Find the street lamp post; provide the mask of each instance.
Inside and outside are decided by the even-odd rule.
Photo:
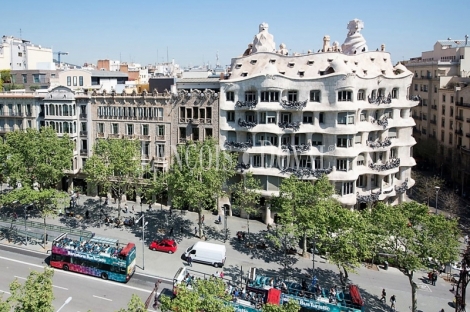
[[[314,235],[313,240],[312,257],[312,276],[315,276],[314,271],[315,273],[315,256],[316,244],[316,240]]]
[[[68,297],[64,303],[56,312],[57,312],[61,311],[63,307],[67,305],[72,299],[72,297]]]
[[[26,226],[27,222],[27,206],[25,206],[24,209],[24,214],[25,228],[25,232],[27,235],[27,224]],[[26,234],[26,246],[28,242],[28,237]]]
[[[436,193],[436,197],[435,212],[437,216],[438,213],[438,193],[440,189],[440,187],[439,186],[435,186]]]
[[[224,224],[225,238],[224,242],[226,242],[228,239],[228,227],[227,220],[228,222],[228,217],[227,217],[229,209],[229,205],[228,204],[224,204]]]
[[[142,218],[142,257],[143,261],[142,270],[146,269],[145,268],[145,259],[144,255],[145,247],[145,227],[148,223],[149,222],[145,222],[145,216],[143,213],[141,216],[136,222],[139,222]]]

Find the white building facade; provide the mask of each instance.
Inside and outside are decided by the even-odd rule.
[[[40,69],[45,70],[55,70],[55,66],[53,62],[53,53],[51,48],[44,48],[39,45],[35,45],[26,40],[21,39],[9,36],[3,36],[0,46],[0,69],[21,70],[36,70]]]
[[[411,169],[415,164],[411,149],[416,142],[412,136],[412,128],[415,124],[410,111],[419,102],[410,100],[408,94],[413,74],[400,64],[394,67],[389,53],[385,52],[383,45],[381,51],[369,52],[361,34],[362,22],[354,19],[348,26],[349,32],[345,42],[340,48],[336,42],[330,47],[328,35],[324,37],[323,50],[317,53],[288,55],[284,43],[276,52],[272,34],[268,33],[267,24],[260,24],[260,31],[242,57],[232,58],[230,78],[221,81],[220,100],[220,147],[239,153],[239,163],[237,167],[241,172],[249,171],[262,182],[265,199],[277,194],[282,180],[292,174],[313,181],[324,173],[335,186],[338,199],[345,207],[360,207],[380,199],[393,203],[404,200],[406,190],[415,183],[411,178]],[[268,199],[264,205],[263,218],[268,224],[272,222]]]

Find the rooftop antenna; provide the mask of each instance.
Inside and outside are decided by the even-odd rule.
[[[20,27],[20,39],[22,39],[22,29]]]
[[[469,45],[468,44],[468,40],[469,36],[467,35],[465,35],[465,46]]]
[[[220,67],[219,60],[219,55],[217,50],[216,57],[216,68]]]

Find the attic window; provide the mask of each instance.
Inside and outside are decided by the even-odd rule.
[[[304,77],[304,73],[306,72],[303,71],[299,71],[298,73],[300,77]]]
[[[347,64],[349,62],[346,60],[344,60],[344,63]]]
[[[285,72],[279,72],[280,74],[285,75]]]
[[[383,61],[386,62],[387,62],[387,58],[384,58]]]
[[[240,63],[236,64],[235,68],[238,69],[239,69],[243,66],[241,65],[243,64]]]
[[[370,58],[373,63],[375,59],[376,58]]]
[[[314,63],[314,61],[312,60],[308,60],[307,63],[307,65],[313,65]]]
[[[358,65],[358,62],[354,62],[355,65]]]
[[[356,71],[357,70],[352,70],[352,74],[353,72],[355,75]]]
[[[332,62],[334,60],[332,59],[328,59],[328,62]]]
[[[249,62],[253,65],[257,63],[257,60],[252,60]]]
[[[363,70],[364,75],[367,75],[367,70]]]
[[[293,68],[295,64],[294,62],[289,62],[288,65],[289,68]]]
[[[241,76],[243,77],[247,77],[248,73],[246,72],[242,72]]]
[[[276,61],[276,59],[271,59],[268,61],[272,64],[274,64]]]
[[[381,70],[382,74],[384,74],[385,76],[386,72],[385,70]]]

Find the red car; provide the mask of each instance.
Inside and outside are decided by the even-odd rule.
[[[175,241],[171,239],[161,239],[163,240],[156,241],[152,241],[152,242],[148,248],[154,251],[162,251],[171,254],[177,251],[177,245]]]

